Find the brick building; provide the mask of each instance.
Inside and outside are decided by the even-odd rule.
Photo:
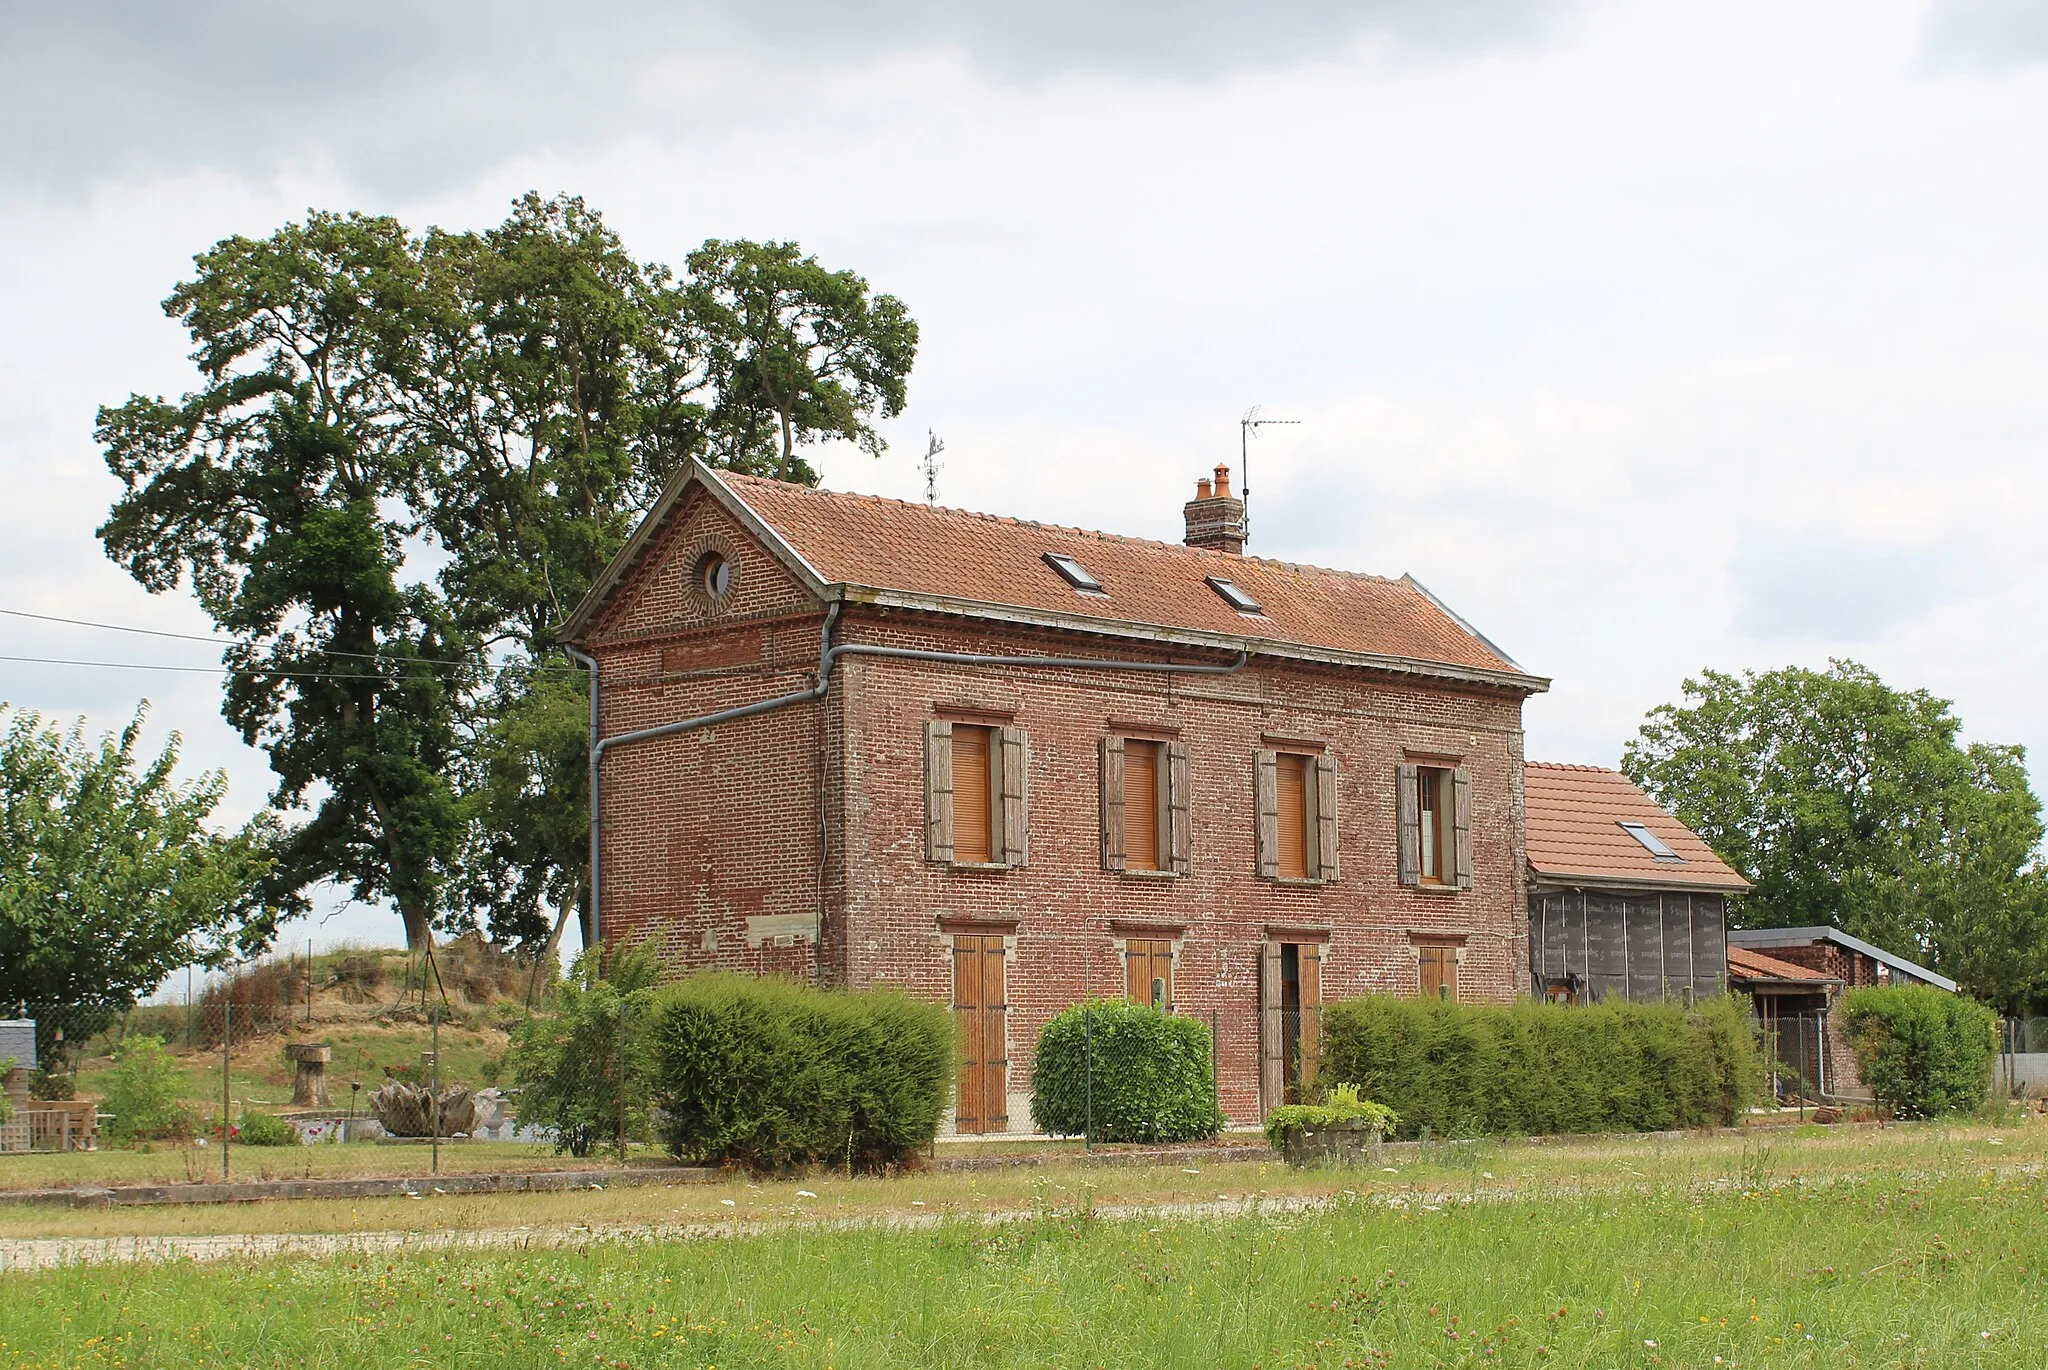
[[[1224,467],[1186,504],[1187,543],[1165,544],[746,478],[693,467],[669,488],[562,632],[596,664],[601,820],[596,828],[599,934],[614,942],[654,941],[671,965],[798,975],[858,987],[890,984],[954,1006],[965,1052],[955,1125],[968,1132],[1027,1128],[1030,1049],[1047,1017],[1083,997],[1130,994],[1214,1021],[1225,1113],[1248,1122],[1290,1092],[1314,1051],[1320,1003],[1378,990],[1504,1000],[1526,990],[1529,955],[1523,820],[1523,700],[1546,687],[1409,578],[1390,580],[1249,557]]]
[[[1777,985],[1756,976],[1736,976],[1736,986],[1755,998],[1759,1019],[1774,1030],[1779,1057],[1800,1067],[1802,1078],[1827,1097],[1867,1098],[1854,1052],[1843,1037],[1837,999],[1846,990],[1873,986],[1919,984],[1958,993],[1957,981],[1836,928],[1810,926],[1729,931],[1731,972],[1740,954],[1754,961],[1766,960],[1780,968]],[[1798,993],[1798,980],[1808,981],[1803,995]]]

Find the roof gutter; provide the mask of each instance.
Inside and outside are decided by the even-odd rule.
[[[595,658],[573,646],[564,649],[591,674],[589,752],[591,896],[583,924],[586,948],[602,941],[601,827],[602,817],[601,765],[604,755],[615,747],[659,739],[767,713],[825,697],[836,665],[842,657],[854,656],[1016,669],[1111,670],[1150,674],[1227,675],[1241,671],[1250,661],[1245,649],[1228,665],[1198,665],[1124,659],[981,655],[858,644],[832,644],[832,633],[843,611],[843,601],[829,602],[820,631],[820,654],[815,683],[808,688],[761,701],[609,736],[601,736],[599,704],[600,672]]]

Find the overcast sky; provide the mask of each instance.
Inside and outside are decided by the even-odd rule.
[[[390,212],[413,226],[488,227],[524,189],[582,193],[644,258],[677,262],[706,236],[786,237],[904,299],[924,329],[921,354],[887,458],[827,454],[828,486],[914,497],[926,429],[945,440],[944,503],[1169,539],[1197,474],[1237,455],[1237,416],[1252,403],[1301,426],[1269,430],[1253,450],[1253,551],[1422,581],[1555,687],[1527,707],[1530,757],[1612,765],[1644,714],[1700,669],[1818,665],[1843,655],[1954,700],[1971,736],[2048,747],[2048,548],[2039,530],[2048,483],[2048,6],[2025,1],[1686,4],[1565,0],[1194,3],[587,4],[127,4],[0,9],[0,607],[203,634],[207,622],[185,598],[151,598],[105,561],[92,532],[117,491],[90,437],[96,405],[190,386],[186,340],[158,306],[198,251],[229,233],[261,235],[312,207]],[[263,803],[268,768],[221,723],[214,677],[0,663],[0,699],[110,729],[147,695],[154,738],[181,729],[190,767],[227,766],[235,817]],[[206,647],[0,619],[0,654],[207,665]],[[397,939],[395,917],[363,909],[334,916],[318,935]]]

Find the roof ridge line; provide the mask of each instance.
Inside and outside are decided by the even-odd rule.
[[[1405,585],[1404,578],[1253,555],[1218,552],[1181,543],[997,514],[954,506],[929,505],[889,496],[808,486],[736,472],[719,471],[721,477],[763,487],[778,487],[802,495],[818,495],[895,506],[926,515],[945,515],[1062,533],[1108,542],[1170,550],[1203,559],[1228,558],[1219,564],[1251,562],[1266,568],[1340,576],[1394,586]]]

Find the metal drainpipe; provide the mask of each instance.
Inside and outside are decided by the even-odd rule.
[[[588,749],[590,900],[581,929],[585,950],[595,947],[599,940],[599,921],[601,866],[601,796],[599,784],[600,736],[600,667],[594,657],[576,647],[564,644],[564,649],[571,659],[588,672],[590,681]]]
[[[616,746],[657,739],[762,714],[825,696],[834,667],[842,656],[863,656],[981,666],[1029,669],[1104,669],[1156,674],[1227,675],[1241,671],[1249,662],[1249,651],[1241,649],[1231,664],[1206,666],[1112,659],[980,655],[853,644],[831,645],[831,635],[844,607],[842,600],[829,602],[820,635],[820,657],[816,683],[810,688],[750,704],[606,737],[600,737],[598,702],[599,672],[595,659],[572,646],[564,649],[590,672],[592,684],[590,737],[591,917],[585,931],[586,946],[595,945],[602,931],[600,822],[602,817],[601,764],[604,754]]]

